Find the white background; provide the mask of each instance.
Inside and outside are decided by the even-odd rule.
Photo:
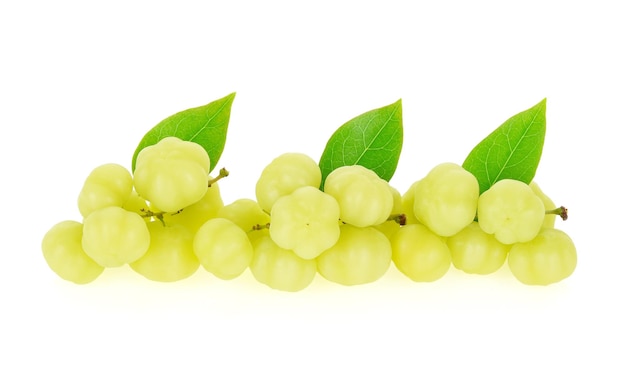
[[[2,196],[0,286],[0,382],[126,383],[131,382],[412,382],[561,383],[572,382],[623,383],[626,340],[624,306],[626,255],[623,248],[624,109],[625,105],[624,13],[618,1],[530,1],[358,1],[283,2],[279,1],[117,2],[26,1],[0,5],[0,100]],[[183,282],[164,284],[149,282],[127,268],[108,270],[93,283],[81,287],[61,280],[46,265],[39,249],[42,236],[56,221],[80,219],[75,200],[85,177],[95,166],[113,161],[130,167],[131,155],[144,133],[162,119],[178,111],[207,103],[236,91],[225,151],[219,163],[232,173],[221,185],[224,202],[254,197],[254,185],[262,167],[282,152],[303,152],[318,160],[328,136],[340,125],[358,114],[402,99],[405,132],[403,152],[392,184],[402,191],[441,161],[462,162],[470,148],[509,117],[547,98],[547,129],[543,157],[535,179],[556,203],[569,207],[570,220],[556,224],[575,240],[579,259],[577,270],[569,279],[549,287],[529,287],[517,282],[506,267],[492,276],[469,276],[453,269],[437,283],[414,284],[392,267],[382,279],[366,286],[344,287],[317,278],[307,290],[294,294],[274,291],[256,282],[249,272],[232,281],[221,281],[202,270]]]

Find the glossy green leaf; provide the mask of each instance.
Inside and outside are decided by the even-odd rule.
[[[396,170],[403,142],[402,105],[401,99],[392,104],[366,112],[350,120],[337,129],[329,139],[324,150],[319,163],[322,173],[322,188],[328,174],[338,167],[349,165],[360,165],[372,170],[385,180],[389,181]]]
[[[546,99],[543,100],[531,108],[511,117],[473,148],[463,163],[463,167],[477,177],[480,187],[480,193],[485,191],[500,179],[515,179],[529,184],[534,177],[541,157],[544,142],[546,126]]]
[[[175,136],[183,140],[194,142],[202,146],[209,153],[211,171],[218,162],[224,149],[231,108],[236,93],[232,93],[224,97],[202,106],[181,111],[163,120],[145,134],[135,151],[132,160],[132,168],[134,172],[137,155],[144,148],[157,143],[165,137]]]

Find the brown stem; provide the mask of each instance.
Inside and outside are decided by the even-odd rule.
[[[400,225],[401,226],[407,225],[406,224],[406,214],[402,213],[398,214],[394,214],[390,216],[387,220],[388,221],[394,221]]]
[[[251,231],[267,229],[269,229],[270,225],[270,223],[265,223],[267,224],[257,224],[252,227]]]
[[[560,216],[562,219],[564,221],[568,219],[568,211],[566,207],[562,206],[551,210],[547,210],[546,209],[545,214],[554,214]]]

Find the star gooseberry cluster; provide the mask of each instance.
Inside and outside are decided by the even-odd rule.
[[[53,226],[43,237],[42,253],[50,268],[63,279],[82,284],[95,280],[104,270],[128,264],[134,271],[150,280],[168,282],[186,279],[201,267],[221,279],[233,279],[249,269],[256,280],[274,289],[285,291],[299,291],[310,285],[317,274],[330,281],[345,285],[373,283],[386,273],[392,262],[406,277],[418,282],[434,281],[444,276],[451,266],[471,274],[490,274],[507,262],[513,275],[524,284],[545,285],[557,282],[571,275],[576,267],[577,256],[573,241],[562,231],[554,228],[555,214],[565,215],[565,209],[556,207],[534,182],[529,184],[511,179],[502,179],[481,194],[476,177],[460,165],[449,163],[439,164],[402,194],[373,171],[360,165],[341,165],[328,174],[323,183],[320,165],[303,153],[286,153],[277,157],[263,169],[256,183],[256,200],[240,199],[224,206],[217,181],[229,174],[224,168],[215,179],[209,176],[211,160],[202,145],[172,137],[167,137],[139,151],[133,175],[121,165],[107,164],[97,167],[88,175],[78,196],[78,207],[83,221],[63,221]]]

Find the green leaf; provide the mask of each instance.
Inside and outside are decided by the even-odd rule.
[[[218,162],[224,148],[232,103],[236,93],[232,93],[224,97],[202,106],[181,111],[163,120],[145,134],[135,151],[132,160],[132,169],[134,173],[137,155],[145,147],[156,144],[165,137],[175,136],[183,140],[194,142],[202,146],[209,153],[210,163],[210,170],[212,170]]]
[[[478,144],[469,154],[462,165],[465,169],[475,175],[478,180],[481,194],[489,188],[500,179],[515,179],[529,184],[534,177],[541,157],[544,142],[546,126],[546,99],[543,100],[528,110],[518,113],[507,120]]]
[[[366,112],[350,120],[337,129],[330,138],[327,143],[319,163],[322,173],[322,189],[326,178],[334,169],[348,165],[360,165],[372,170],[385,180],[389,181],[395,172],[398,163],[403,141],[402,108],[401,99],[392,104]]]

